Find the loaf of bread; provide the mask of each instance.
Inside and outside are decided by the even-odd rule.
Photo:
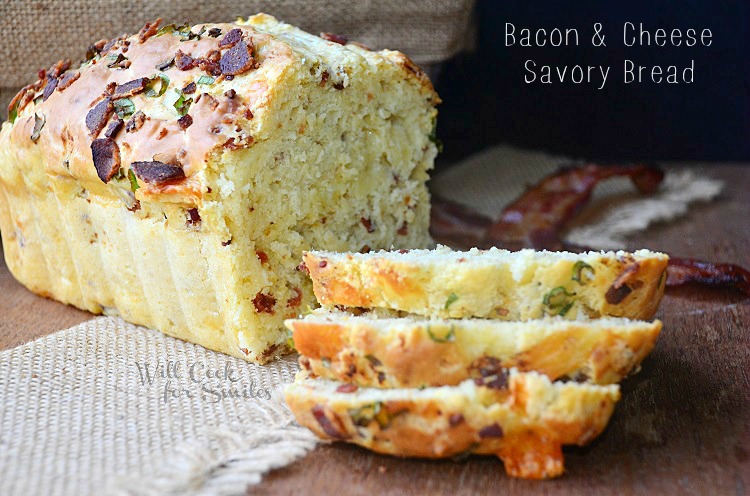
[[[601,386],[572,383],[552,383],[547,377],[532,372],[522,373],[512,370],[507,374],[487,377],[482,380],[467,380],[458,385],[423,389],[391,389],[359,388],[355,385],[322,379],[308,378],[307,372],[301,371],[296,381],[285,389],[286,400],[299,422],[323,438],[351,442],[380,453],[418,457],[437,458],[470,454],[494,454],[503,460],[508,475],[526,478],[542,478],[558,476],[564,471],[561,445],[583,445],[594,439],[605,427],[620,396],[617,385]]]
[[[434,250],[358,253],[306,252],[303,257],[304,263],[311,276],[316,297],[323,306],[343,305],[348,307],[385,308],[422,315],[449,318],[475,317],[508,320],[524,320],[552,316],[567,318],[613,316],[635,319],[652,319],[664,292],[668,258],[665,254],[641,250],[634,252],[590,252],[581,254],[527,250],[512,252],[494,248],[487,250],[453,251],[444,246]]]
[[[507,368],[540,372],[552,380],[563,378],[600,384],[617,383],[634,370],[653,349],[662,326],[659,320],[652,323],[615,318],[606,318],[588,321],[573,321],[557,317],[518,322],[478,319],[377,318],[366,314],[356,316],[342,312],[325,313],[317,311],[301,319],[287,320],[286,325],[291,330],[296,349],[302,356],[300,363],[315,376],[352,383],[366,387],[401,388],[455,385],[467,379],[496,374]]]
[[[261,14],[233,24],[168,26],[148,24],[136,35],[93,44],[80,68],[63,61],[38,75],[40,79],[24,88],[11,103],[9,118],[0,131],[0,227],[7,264],[13,275],[33,292],[94,312],[114,315],[250,361],[264,362],[285,351],[286,333],[282,321],[314,301],[310,281],[296,267],[304,249],[354,251],[392,247],[428,247],[431,243],[428,233],[429,199],[425,184],[436,153],[433,135],[438,98],[426,76],[404,55],[394,51],[373,51],[332,34],[320,38]]]

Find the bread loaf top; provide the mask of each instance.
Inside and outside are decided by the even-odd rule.
[[[368,71],[395,70],[394,78],[417,86],[428,101],[436,104],[439,100],[426,76],[402,53],[386,50],[376,52],[332,34],[320,39],[262,13],[232,24],[161,26],[159,21],[145,26],[138,34],[91,45],[85,62],[77,69],[66,60],[39,72],[39,79],[21,90],[9,106],[9,118],[0,131],[0,162],[26,169],[41,161],[48,176],[74,177],[84,187],[95,193],[106,187],[118,187],[126,191],[140,189],[138,197],[170,202],[196,204],[209,189],[201,172],[224,152],[248,147],[271,136],[284,122],[267,115],[270,103],[282,93],[295,91],[282,76],[289,71],[306,71],[305,77],[314,78],[333,93],[344,92],[358,78],[365,78]]]

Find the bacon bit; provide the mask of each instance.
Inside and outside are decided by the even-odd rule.
[[[131,61],[121,53],[118,53],[114,61],[110,62],[107,66],[109,68],[113,68],[126,69],[131,66]]]
[[[252,120],[254,116],[253,112],[248,108],[246,108],[245,111],[245,116],[247,120]]]
[[[263,251],[257,249],[256,254],[262,265],[268,262],[269,258],[267,254]]]
[[[409,252],[408,250],[404,249],[399,249],[398,252],[402,254],[405,254]]]
[[[483,356],[476,359],[469,367],[470,371],[478,373],[481,378],[489,377],[498,375],[503,372],[502,363],[500,360],[494,357],[487,356]]]
[[[627,284],[637,272],[640,265],[636,261],[626,266],[624,270],[615,280],[605,294],[605,299],[609,304],[616,305],[622,302],[632,291],[632,287]]]
[[[155,68],[160,71],[165,71],[169,68],[175,64],[175,59],[173,56],[173,58],[169,60],[162,63],[158,64]]]
[[[449,424],[452,428],[460,424],[465,420],[464,416],[460,413],[455,413],[449,416]]]
[[[368,245],[366,244],[362,246],[362,247],[359,251],[359,253],[361,253],[365,254],[370,252],[371,251],[371,247]]]
[[[201,97],[207,101],[207,106],[208,104],[212,111],[217,109],[219,103],[214,97],[207,93],[202,93],[202,94],[198,96]]]
[[[406,221],[404,221],[401,227],[397,230],[397,234],[400,235],[404,236],[408,235],[408,225]]]
[[[242,39],[243,35],[242,30],[238,28],[234,28],[227,33],[219,42],[218,46],[221,48],[230,48],[236,45]]]
[[[195,59],[180,50],[178,50],[175,55],[174,61],[177,68],[183,71],[191,69],[195,67],[196,65]]]
[[[202,58],[200,59],[196,59],[196,64],[205,71],[212,76],[219,76],[222,74],[220,66],[218,62],[208,59]]]
[[[192,125],[193,121],[192,117],[188,114],[186,114],[177,120],[179,127],[183,130],[185,130]]]
[[[341,430],[335,425],[341,422],[332,421],[326,416],[324,408],[320,405],[315,405],[312,409],[313,416],[325,433],[325,434],[334,439],[344,440],[348,438],[349,436],[341,432]]]
[[[236,96],[236,91],[233,89],[228,89],[224,94],[227,98],[232,99]]]
[[[71,64],[71,60],[60,60],[53,65],[47,72],[47,77],[52,78],[57,78],[70,68]]]
[[[236,140],[233,136],[223,143],[223,147],[233,151],[240,149],[247,148],[254,143],[254,138],[251,136],[247,137],[239,137]]]
[[[333,42],[342,45],[347,45],[348,41],[347,37],[340,35],[335,34],[331,33],[323,32],[319,34],[321,38],[327,41]]]
[[[258,293],[253,300],[253,303],[255,307],[257,312],[261,313],[265,313],[274,314],[274,305],[276,304],[276,300],[273,296],[262,293]]]
[[[261,353],[261,357],[264,358],[268,358],[272,356],[278,349],[281,345],[277,343],[272,345]]]
[[[104,133],[104,137],[114,139],[121,129],[122,129],[124,122],[121,118],[115,116],[115,118],[109,125]]]
[[[248,355],[249,355],[249,350],[246,348],[240,348],[240,350],[243,354]]]
[[[303,261],[296,267],[296,271],[297,270],[304,273],[309,275],[309,270],[304,261]]]
[[[232,48],[223,54],[219,62],[221,74],[228,75],[238,75],[243,73],[258,66],[252,55],[252,46],[248,45],[243,39],[235,44]]]
[[[324,86],[327,82],[330,76],[328,72],[329,71],[324,71],[321,73],[321,77],[320,86]]]
[[[65,90],[69,86],[80,77],[80,72],[76,71],[66,72],[60,79],[57,85],[57,90],[61,92]]]
[[[85,123],[91,134],[91,136],[96,137],[105,126],[111,115],[114,111],[114,108],[110,98],[106,97],[89,111],[85,119]]]
[[[143,112],[139,110],[133,115],[126,125],[126,132],[130,133],[138,131],[144,124],[147,117]]]
[[[222,242],[221,241],[221,245],[225,247],[230,245],[232,243],[232,239],[230,238],[229,240]]]
[[[336,388],[336,392],[340,393],[344,393],[347,394],[356,392],[358,390],[358,386],[356,384],[350,383],[346,383],[348,384],[343,384],[339,386]]]
[[[94,140],[91,145],[93,162],[97,172],[98,177],[106,184],[117,174],[120,169],[121,162],[119,148],[112,138],[103,138]]]
[[[496,423],[495,423],[481,429],[478,434],[480,438],[496,438],[503,437],[503,431],[501,427]]]
[[[115,82],[111,82],[106,85],[104,92],[103,91],[102,96],[112,96],[117,85]]]
[[[297,287],[293,288],[293,290],[295,292],[295,296],[289,299],[287,303],[287,307],[294,308],[299,307],[301,303],[303,295],[302,291],[298,288]]]
[[[369,233],[371,233],[375,231],[375,229],[370,219],[369,218],[361,217],[360,221],[367,231]]]
[[[209,37],[217,38],[217,37],[221,35],[221,29],[219,28],[211,28],[207,33]]]
[[[55,90],[58,85],[58,79],[53,77],[48,80],[46,85],[45,85],[42,97],[42,101],[46,101],[52,94]]]
[[[198,208],[192,208],[187,210],[187,217],[186,226],[196,226],[201,224],[201,218],[197,209]]]
[[[187,94],[191,94],[195,93],[197,86],[195,82],[191,82],[186,85],[186,86],[182,88],[182,93]]]
[[[724,263],[716,264],[704,261],[670,257],[667,272],[667,286],[674,286],[695,283],[707,286],[731,288],[740,291],[750,298],[750,271],[737,265]]]
[[[321,260],[318,265],[320,268],[324,268],[326,267],[328,263],[327,260]]]
[[[160,140],[164,138],[168,133],[168,129],[166,128],[162,128],[156,138],[156,140]]]
[[[180,166],[172,164],[167,164],[157,161],[139,161],[131,163],[131,168],[137,177],[143,181],[150,184],[161,184],[185,178],[184,172]]]
[[[333,87],[337,90],[342,90],[344,89],[344,85],[343,81],[341,81],[334,84],[333,83]]]
[[[114,89],[113,94],[115,98],[123,98],[132,96],[144,92],[151,81],[148,77],[143,77],[118,85]]]
[[[138,34],[138,40],[141,44],[151,37],[157,33],[160,23],[161,25],[162,19],[158,18],[152,23],[147,22],[141,29]]]

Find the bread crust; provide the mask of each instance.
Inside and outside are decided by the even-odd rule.
[[[507,378],[507,388],[494,389],[467,381],[455,387],[403,390],[364,389],[348,392],[336,392],[339,383],[312,379],[304,371],[285,391],[286,401],[300,423],[322,438],[350,442],[383,454],[430,458],[443,458],[471,454],[495,454],[503,461],[508,475],[515,477],[538,479],[560,476],[564,470],[561,446],[570,444],[584,445],[600,434],[605,427],[619,398],[618,386],[595,386],[570,383],[551,383],[546,377],[533,373],[520,373],[513,370]]]
[[[358,384],[364,387],[393,388],[457,385],[464,380],[488,375],[501,369],[514,367],[521,371],[537,371],[553,379],[566,378],[598,384],[615,384],[634,370],[653,349],[662,327],[661,321],[648,322],[614,319],[595,321],[570,321],[557,318],[522,322],[501,322],[489,320],[379,319],[332,313],[328,318],[323,314],[285,321],[292,333],[295,347],[305,358],[300,363],[316,376]]]
[[[590,318],[613,316],[644,320],[653,318],[665,288],[668,256],[642,250],[634,253],[594,252],[579,255],[528,250],[513,252],[495,249],[484,251],[454,252],[442,246],[437,252],[439,256],[417,250],[402,255],[391,252],[363,254],[337,254],[326,252],[307,252],[302,256],[311,276],[316,297],[321,305],[393,309],[421,315],[448,318],[480,317],[507,320],[528,320],[553,314],[573,319],[582,314]]]

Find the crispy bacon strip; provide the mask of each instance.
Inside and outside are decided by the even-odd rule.
[[[667,273],[667,286],[678,286],[691,283],[712,287],[729,288],[735,289],[750,297],[750,271],[734,264],[722,263],[718,264],[692,259],[670,257]]]
[[[433,238],[440,243],[456,248],[467,249],[473,247],[487,248],[486,241],[486,231],[492,224],[492,220],[474,211],[468,207],[449,201],[437,196],[433,195],[431,205],[430,232]]]
[[[575,251],[585,251],[589,248],[564,242],[560,234],[564,228],[589,200],[593,189],[599,181],[617,175],[628,175],[641,193],[652,193],[657,189],[664,176],[663,172],[653,167],[645,166],[599,166],[591,164],[582,167],[562,169],[530,188],[503,210],[500,220],[493,224],[491,220],[467,207],[433,196],[430,227],[431,234],[436,241],[456,248],[465,249],[472,247],[487,248],[494,246],[510,249],[517,249],[529,247]],[[707,286],[735,289],[750,297],[750,271],[733,264],[715,264],[708,262],[671,256],[667,272],[667,286],[673,287],[691,283]]]
[[[561,232],[589,200],[594,187],[601,181],[614,176],[629,176],[641,193],[654,193],[664,177],[664,173],[656,167],[643,165],[627,166],[599,166],[591,163],[580,167],[565,168],[545,178],[535,185],[527,189],[519,198],[504,209],[498,221],[490,227],[487,234],[488,240],[494,244],[511,249],[530,247],[541,249],[562,249]]]

